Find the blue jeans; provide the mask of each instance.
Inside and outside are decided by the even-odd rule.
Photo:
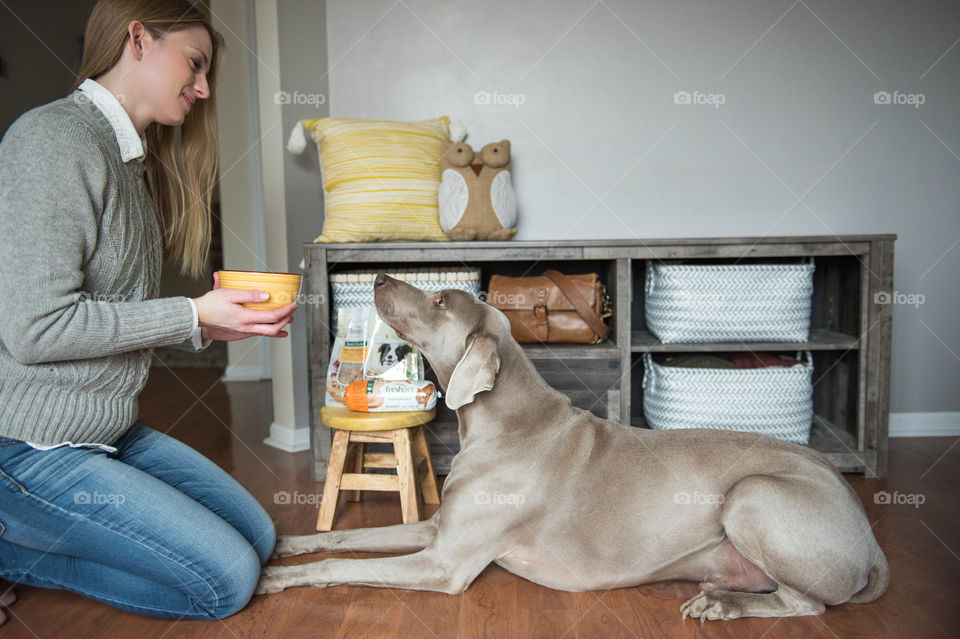
[[[0,578],[42,588],[65,589],[131,612],[157,617],[181,619],[219,619],[234,614],[247,604],[276,540],[273,522],[256,500],[226,472],[185,444],[137,423],[115,443],[116,453],[90,448],[63,447],[41,452],[18,440],[0,437]]]

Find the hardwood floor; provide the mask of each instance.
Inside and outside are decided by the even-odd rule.
[[[463,596],[359,587],[340,587],[324,590],[301,588],[254,598],[244,610],[223,622],[167,621],[138,616],[65,592],[17,586],[18,600],[8,612],[9,620],[0,630],[3,639],[22,637],[397,637],[412,638],[429,637],[715,637],[719,638],[844,637],[960,637],[960,533],[957,488],[960,483],[960,447],[956,438],[891,439],[889,477],[881,480],[852,475],[847,477],[865,505],[877,537],[891,564],[891,586],[877,603],[829,608],[823,616],[782,619],[748,619],[725,622],[682,621],[677,608],[698,591],[694,583],[665,583],[611,591],[571,593],[550,590],[523,580],[495,566],[488,567]],[[141,401],[141,421],[187,442],[221,465],[249,489],[274,518],[279,534],[313,533],[321,485],[309,481],[309,453],[287,454],[262,444],[272,415],[269,383],[219,383],[220,371],[213,369],[154,369]],[[387,525],[401,521],[397,496],[367,492],[362,502],[340,508],[335,528]],[[906,496],[922,495],[922,505],[875,503],[875,495],[884,490],[903,502]],[[280,492],[289,493],[291,503],[277,503]],[[304,557],[287,559],[284,563],[303,563]]]

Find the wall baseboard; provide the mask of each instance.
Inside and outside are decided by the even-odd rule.
[[[890,413],[889,437],[951,437],[960,436],[960,412],[915,412],[913,413]]]
[[[309,432],[309,427],[302,427],[293,429],[273,422],[270,426],[270,436],[264,439],[263,443],[291,453],[299,452],[310,449]]]
[[[259,365],[228,365],[225,370],[223,382],[237,382],[260,381],[264,378],[262,372],[262,367]]]

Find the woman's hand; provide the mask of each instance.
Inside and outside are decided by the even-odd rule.
[[[218,273],[214,273],[214,289],[194,300],[197,306],[199,322],[204,337],[224,341],[232,341],[258,335],[273,337],[285,337],[289,334],[282,329],[293,321],[292,315],[297,307],[296,303],[291,303],[274,310],[255,310],[244,307],[243,303],[253,303],[265,301],[270,295],[264,291],[223,289],[219,287]]]

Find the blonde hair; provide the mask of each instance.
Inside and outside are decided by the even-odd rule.
[[[146,176],[163,236],[165,260],[180,260],[181,272],[197,277],[202,274],[209,253],[211,234],[211,199],[219,164],[217,136],[215,94],[216,75],[224,39],[213,28],[209,18],[187,0],[99,0],[92,12],[86,28],[83,56],[74,89],[86,78],[96,78],[110,70],[120,59],[128,34],[128,25],[133,21],[140,21],[153,38],[161,39],[169,32],[196,26],[203,26],[210,36],[213,47],[207,81],[211,97],[196,102],[180,127],[174,127],[153,123],[145,131],[147,143]]]

